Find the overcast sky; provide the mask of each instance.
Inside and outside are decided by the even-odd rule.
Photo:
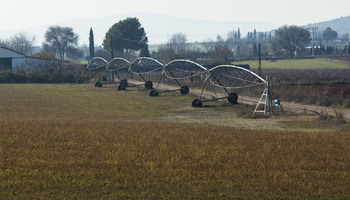
[[[209,20],[242,21],[261,21],[268,22],[279,25],[304,25],[312,23],[330,20],[344,16],[350,16],[350,0],[121,0],[38,0],[5,0],[0,3],[1,8],[0,17],[0,30],[20,29],[44,25],[49,25],[72,19],[103,17],[126,13],[143,12],[151,12],[173,16],[179,16],[188,18]]]

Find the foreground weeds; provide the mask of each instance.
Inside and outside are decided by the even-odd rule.
[[[243,129],[194,123],[155,121],[153,117],[163,117],[165,109],[173,109],[177,102],[149,102],[149,97],[144,97],[144,102],[152,112],[148,113],[144,104],[135,107],[133,102],[127,103],[128,98],[143,102],[135,92],[123,93],[123,97],[107,90],[94,92],[84,86],[73,89],[69,86],[58,86],[52,94],[51,86],[20,86],[16,89],[11,86],[1,86],[2,95],[7,91],[7,96],[1,96],[2,100],[0,123],[0,199],[225,199],[341,199],[350,198],[350,132],[332,131],[284,131]],[[117,100],[103,100],[105,92]],[[128,107],[131,113],[121,110],[121,105]],[[71,93],[70,97],[63,96],[67,93]],[[127,102],[120,102],[122,97]],[[156,105],[161,107],[159,112]],[[4,101],[8,98],[13,101]],[[79,99],[81,95],[86,97]]]
[[[308,133],[240,130],[222,127],[209,127],[185,124],[149,123],[140,121],[98,124],[92,123],[21,123],[1,122],[1,167],[0,176],[2,192],[1,196],[7,198],[88,198],[135,198],[158,199],[162,197],[177,198],[254,198],[331,197],[348,195],[350,190],[350,175],[349,170],[350,156],[350,135],[346,133]]]

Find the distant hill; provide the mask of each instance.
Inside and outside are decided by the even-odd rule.
[[[37,45],[41,45],[44,39],[44,35],[47,29],[50,25],[71,26],[79,36],[79,44],[88,44],[89,32],[91,26],[94,32],[95,44],[97,45],[101,45],[105,36],[105,34],[113,24],[128,17],[137,17],[144,28],[148,37],[150,45],[157,44],[166,43],[172,34],[181,32],[186,35],[188,42],[201,42],[210,38],[215,40],[217,35],[220,35],[226,38],[228,32],[240,28],[240,30],[242,37],[246,36],[247,32],[251,32],[255,29],[259,32],[266,32],[280,27],[281,25],[272,24],[267,22],[251,21],[230,21],[230,18],[226,21],[217,21],[190,19],[186,18],[169,16],[153,13],[143,13],[137,13],[121,14],[113,16],[98,18],[82,19],[78,19],[61,22],[54,24],[44,25],[39,27],[35,27],[23,30],[1,30],[0,26],[0,39],[7,39],[16,34],[23,31],[31,35],[35,35],[37,39]],[[345,33],[350,33],[350,16],[319,23],[305,25],[304,27],[309,27],[316,26],[320,28],[322,32],[325,28],[330,27],[338,32],[340,36]]]
[[[240,28],[241,33],[244,38],[248,31],[251,32],[255,29],[262,32],[280,27],[277,25],[265,22],[247,21],[221,21],[216,21],[200,20],[168,16],[152,13],[131,13],[129,14],[122,14],[108,17],[98,18],[71,20],[51,25],[69,26],[73,28],[80,38],[80,44],[88,44],[89,32],[91,26],[94,32],[95,44],[99,45],[102,44],[105,34],[113,24],[128,17],[137,17],[144,28],[149,39],[149,44],[155,44],[166,43],[172,34],[181,32],[186,35],[188,42],[202,41],[211,38],[215,40],[217,35],[220,35],[226,37],[228,32]],[[40,45],[43,40],[46,31],[49,25],[23,30],[0,31],[0,38],[7,38],[21,31],[24,31],[29,34],[33,34],[37,36],[37,39]]]
[[[323,32],[327,27],[329,27],[333,30],[337,31],[339,36],[341,36],[346,33],[350,33],[350,16],[346,16],[348,17],[343,17],[335,19],[328,21],[321,22],[312,24],[305,25],[304,27],[319,27],[319,31]]]

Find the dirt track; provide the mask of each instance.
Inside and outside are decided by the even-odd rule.
[[[350,119],[350,110],[348,109],[343,109],[331,107],[318,106],[314,105],[307,105],[299,104],[291,102],[283,102],[283,98],[280,103],[285,111],[302,112],[307,112],[321,115],[320,114],[336,116],[336,113],[341,114],[343,114],[344,118],[349,119]],[[238,102],[246,104],[255,105],[256,105],[260,97],[253,98],[251,97],[243,96],[239,96]],[[213,97],[223,97],[226,95],[223,93],[216,93],[205,91],[204,90],[203,97],[211,99]],[[159,90],[168,90],[179,89],[179,87],[165,84],[159,84],[158,89]],[[190,88],[190,94],[194,95],[195,96],[199,96],[201,92],[201,90],[195,89]],[[136,81],[132,81],[128,81],[131,82],[135,84],[142,84],[142,82]]]

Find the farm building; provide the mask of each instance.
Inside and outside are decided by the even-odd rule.
[[[27,56],[21,53],[6,47],[0,46],[0,70],[11,70],[13,74],[14,73],[21,69],[28,70],[39,70],[39,67],[43,65],[46,61],[41,59],[30,57]]]

